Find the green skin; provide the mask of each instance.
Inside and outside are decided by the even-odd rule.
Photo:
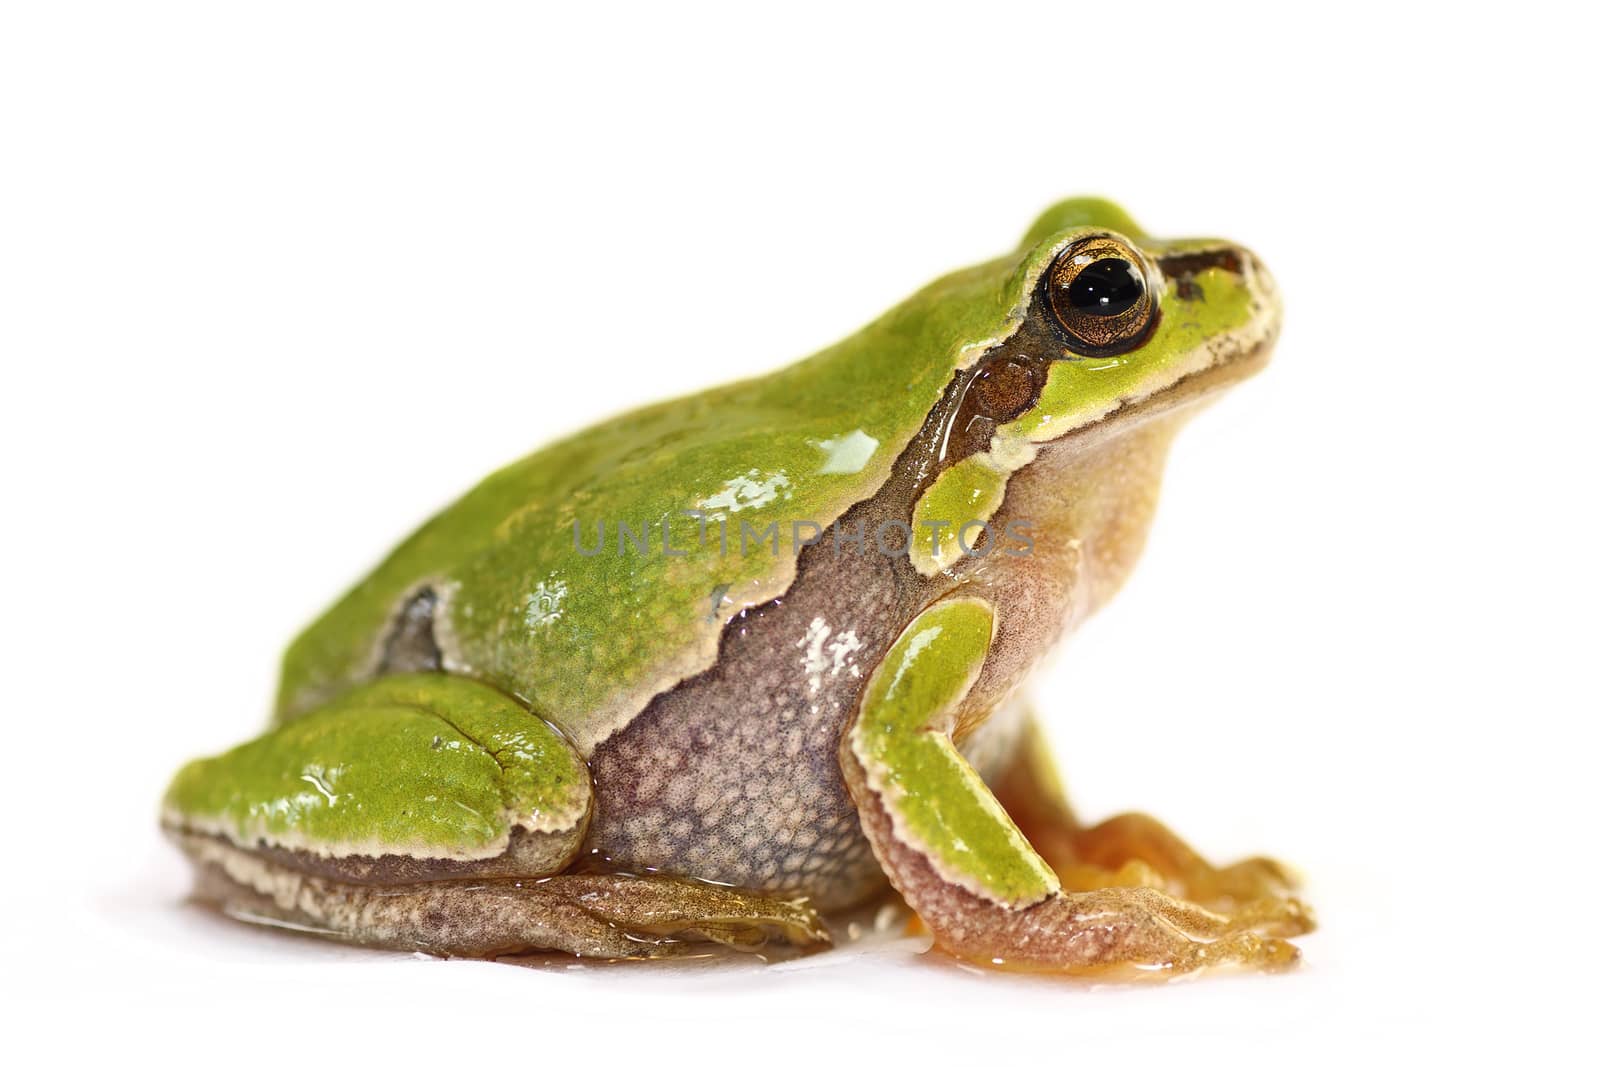
[[[1089,234],[1114,234],[1151,264],[1188,252],[1241,251],[1217,241],[1151,239],[1115,204],[1082,198],[1062,202],[1042,215],[1013,253],[939,279],[850,338],[780,371],[618,416],[502,468],[421,527],[289,646],[274,716],[261,738],[180,770],[163,801],[163,824],[183,840],[210,839],[246,855],[296,856],[333,880],[383,863],[438,872],[499,870],[514,842],[540,841],[535,874],[561,870],[581,848],[593,805],[585,761],[678,683],[716,668],[729,620],[782,594],[797,578],[797,551],[822,528],[881,491],[958,374],[1018,330],[1042,278],[1063,249]],[[858,713],[842,741],[896,828],[950,882],[1006,907],[1023,907],[1058,893],[1059,883],[950,739],[973,715],[974,685],[994,652],[995,607],[979,597],[950,597],[926,608],[864,673]],[[921,577],[959,574],[953,530],[998,514],[1011,481],[1054,443],[1116,416],[1125,420],[1245,350],[1270,344],[1279,311],[1264,272],[1205,268],[1185,279],[1191,299],[1161,299],[1159,318],[1142,344],[1116,356],[1056,359],[1031,406],[996,427],[987,447],[944,469],[915,492],[909,563]],[[407,652],[404,612],[420,590],[429,591],[429,644]],[[617,551],[617,521],[643,532],[646,551]],[[776,523],[776,539],[739,550],[741,520],[752,539]],[[1171,282],[1152,273],[1149,286],[1158,299]],[[600,521],[605,523],[605,549],[592,553]],[[731,548],[720,550],[718,522],[725,522]],[[938,546],[929,528],[948,522]]]
[[[867,688],[860,717],[849,741],[875,792],[884,798],[900,825],[913,828],[919,840],[943,844],[938,853],[950,878],[993,899],[1022,904],[1039,901],[1059,889],[1059,880],[1029,844],[952,741],[953,716],[976,681],[993,637],[994,613],[984,601],[953,596],[922,612],[894,644]]]
[[[338,855],[398,855],[473,858],[504,853],[513,825],[539,830],[572,826],[588,811],[587,771],[557,731],[486,685],[426,675],[396,675],[349,690],[322,707],[213,760],[193,762],[181,770],[170,787],[167,803],[197,817],[226,820],[226,832],[236,840],[319,846]]]

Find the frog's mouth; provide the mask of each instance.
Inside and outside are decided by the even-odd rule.
[[[1126,405],[1115,414],[1155,415],[1206,400],[1258,372],[1268,361],[1276,336],[1275,322],[1272,328],[1249,341],[1237,340],[1231,334],[1220,339],[1223,349],[1212,362],[1189,373],[1147,397]]]

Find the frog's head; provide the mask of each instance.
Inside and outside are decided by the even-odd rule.
[[[997,336],[967,345],[968,360],[922,436],[934,453],[933,472],[918,484],[912,527],[947,521],[954,528],[996,516],[1013,473],[1032,465],[1045,479],[1069,477],[1058,462],[1094,443],[1128,438],[1119,431],[1148,426],[1146,457],[1156,457],[1180,419],[1166,418],[1262,367],[1280,326],[1280,306],[1272,280],[1253,254],[1237,244],[1215,239],[1160,240],[1147,235],[1121,208],[1101,199],[1065,200],[1040,215],[1013,256],[975,270],[980,278],[1003,272],[1005,325]],[[1115,470],[1089,482],[1123,485],[1132,514],[1138,501],[1151,499],[1160,462],[1131,463],[1123,453],[1103,457]],[[931,575],[943,566],[930,535],[919,537],[910,554],[919,571]],[[1086,494],[1087,486],[1057,485],[1057,497]],[[1055,514],[1049,521],[1064,527],[1074,520]],[[1034,462],[1049,459],[1052,475]]]
[[[1104,200],[1086,198],[1063,201],[1046,211],[1030,229],[1020,245],[1028,306],[1020,334],[1034,334],[1034,351],[1049,358],[1035,404],[1008,427],[1006,436],[1029,442],[1053,440],[1110,417],[1125,418],[1177,406],[1214,392],[1258,370],[1265,362],[1280,326],[1281,307],[1272,278],[1251,251],[1228,241],[1207,238],[1159,239],[1148,236],[1121,208]]]

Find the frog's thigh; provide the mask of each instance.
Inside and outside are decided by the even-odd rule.
[[[487,956],[546,949],[609,957],[659,954],[685,938],[752,944],[774,934],[805,944],[825,938],[810,908],[718,887],[620,875],[562,875],[584,838],[593,798],[585,762],[554,728],[496,690],[468,680],[436,674],[381,678],[223,755],[181,769],[165,799],[163,823],[197,867],[197,893],[240,917],[288,924],[361,943],[455,955]]]
[[[1071,972],[1098,972],[1124,965],[1175,973],[1222,962],[1274,967],[1294,961],[1298,952],[1287,942],[1257,933],[1249,920],[1235,920],[1144,886],[1064,893],[1056,875],[953,745],[951,736],[962,701],[980,674],[995,630],[993,607],[980,600],[954,596],[924,610],[897,639],[869,681],[856,717],[841,746],[841,763],[866,834],[887,875],[947,951],[972,960]]]
[[[1087,827],[1071,812],[1046,740],[1036,720],[1030,717],[1013,763],[995,782],[995,793],[1027,837],[1050,864],[1066,888],[1077,890],[1143,885],[1162,888],[1173,895],[1234,917],[1250,912],[1267,925],[1269,916],[1277,916],[1273,932],[1295,934],[1308,932],[1314,925],[1309,909],[1289,895],[1294,880],[1283,865],[1266,858],[1254,858],[1221,868],[1212,865],[1173,831],[1151,816],[1129,812]]]

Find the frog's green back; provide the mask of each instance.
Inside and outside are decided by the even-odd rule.
[[[569,732],[586,752],[638,712],[652,695],[711,664],[722,625],[740,609],[778,596],[792,580],[794,523],[828,524],[879,488],[956,371],[1016,327],[1030,286],[1050,256],[1049,244],[1033,243],[1004,258],[942,278],[849,339],[781,371],[625,414],[549,446],[493,474],[415,533],[292,644],[285,657],[277,714],[280,721],[305,712],[375,671],[390,622],[409,595],[426,586],[439,598],[434,628],[447,670],[479,677],[528,701]],[[1048,229],[1094,223],[1114,208],[1099,201],[1076,201],[1047,212]],[[740,521],[759,531],[776,522],[781,543],[775,556],[767,544],[740,551]],[[647,549],[618,551],[618,522],[647,531]],[[662,520],[671,522],[675,557],[662,552]],[[690,508],[704,512],[710,524],[703,545]],[[728,551],[721,550],[718,519],[727,521]],[[604,548],[592,554],[603,522]]]

